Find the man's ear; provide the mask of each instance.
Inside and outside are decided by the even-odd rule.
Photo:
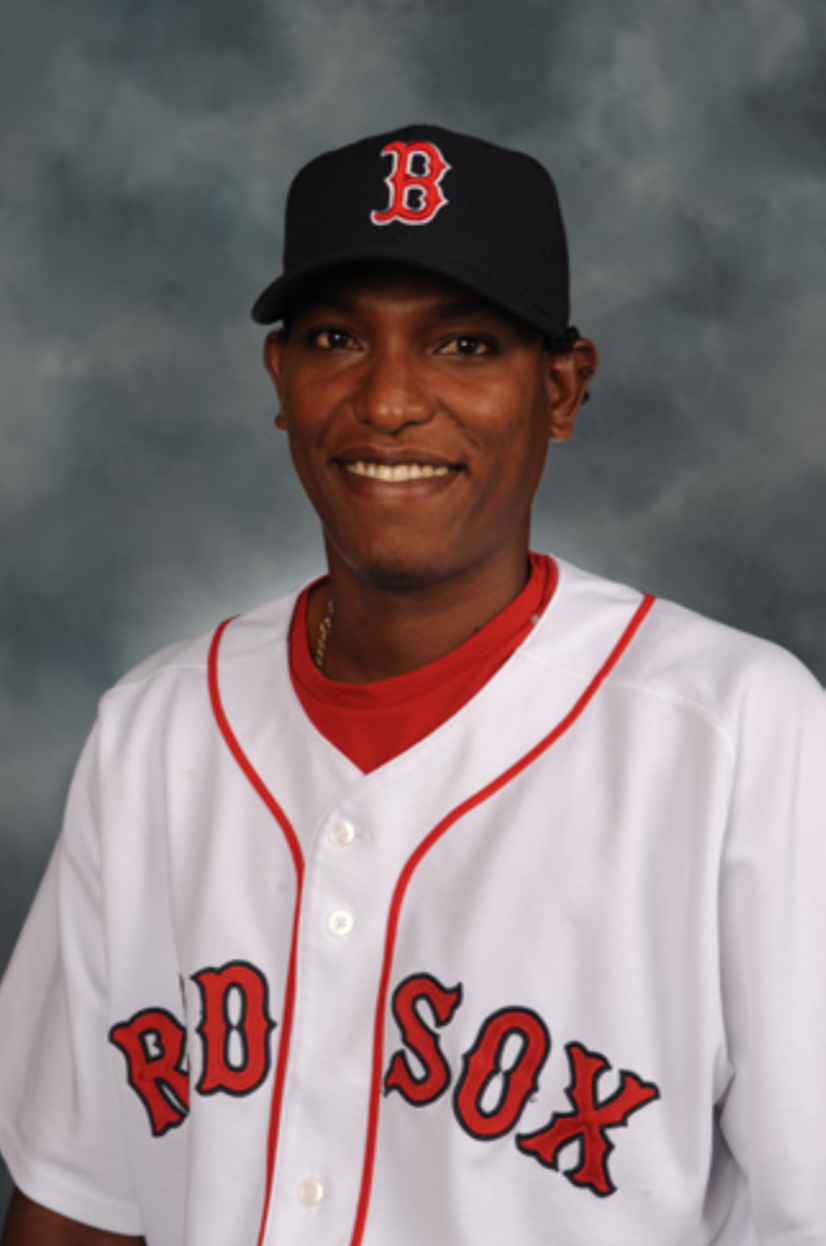
[[[576,417],[585,398],[590,380],[597,370],[598,362],[598,352],[593,342],[585,338],[577,338],[569,351],[550,356],[548,377],[551,403],[549,436],[552,441],[565,441],[572,435]]]
[[[266,369],[272,380],[280,401],[282,397],[282,377],[287,340],[283,333],[277,330],[272,330],[267,336],[264,343],[264,361]],[[279,411],[275,418],[275,426],[284,431],[288,425],[283,412]]]

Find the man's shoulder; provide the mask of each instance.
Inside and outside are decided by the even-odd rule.
[[[813,674],[794,655],[776,643],[744,631],[669,600],[655,596],[652,608],[611,676],[612,686],[663,698],[725,718],[738,715],[751,705],[770,705],[774,699],[788,704],[805,703],[824,706],[823,689]],[[624,615],[630,617],[644,593],[561,563],[561,583],[569,594],[577,599],[583,618],[592,613],[621,620]]]
[[[109,691],[109,696],[136,691],[156,684],[183,683],[193,679],[202,684],[205,679],[210,660],[210,651],[221,634],[221,664],[271,656],[274,649],[286,647],[291,619],[298,593],[294,591],[260,604],[193,636],[173,642],[153,653],[126,672]]]

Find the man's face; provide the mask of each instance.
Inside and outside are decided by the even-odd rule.
[[[361,264],[341,271],[316,285],[295,312],[287,336],[269,335],[265,356],[282,404],[277,424],[288,432],[293,463],[322,524],[331,567],[341,563],[368,582],[390,588],[422,588],[502,566],[502,558],[523,557],[527,548],[531,502],[542,473],[549,436],[567,436],[556,419],[560,400],[554,361],[543,348],[541,334],[449,280],[400,266]]]

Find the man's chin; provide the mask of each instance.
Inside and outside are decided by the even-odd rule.
[[[402,592],[421,591],[440,583],[443,578],[434,567],[414,567],[402,561],[394,562],[386,561],[361,569],[362,578],[373,587],[390,592]]]
[[[358,560],[347,560],[352,572],[368,586],[388,592],[402,593],[427,590],[441,584],[447,576],[446,568],[436,560],[417,560],[407,555],[382,551]]]

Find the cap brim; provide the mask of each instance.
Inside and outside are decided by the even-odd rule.
[[[547,312],[528,302],[499,278],[474,269],[450,256],[429,258],[429,262],[420,262],[391,248],[377,248],[369,252],[343,253],[326,259],[289,275],[282,275],[265,288],[254,304],[251,315],[255,322],[264,325],[276,323],[284,318],[309,283],[324,273],[347,265],[387,262],[430,272],[456,282],[544,332],[553,335],[563,335],[568,323],[552,322]]]

